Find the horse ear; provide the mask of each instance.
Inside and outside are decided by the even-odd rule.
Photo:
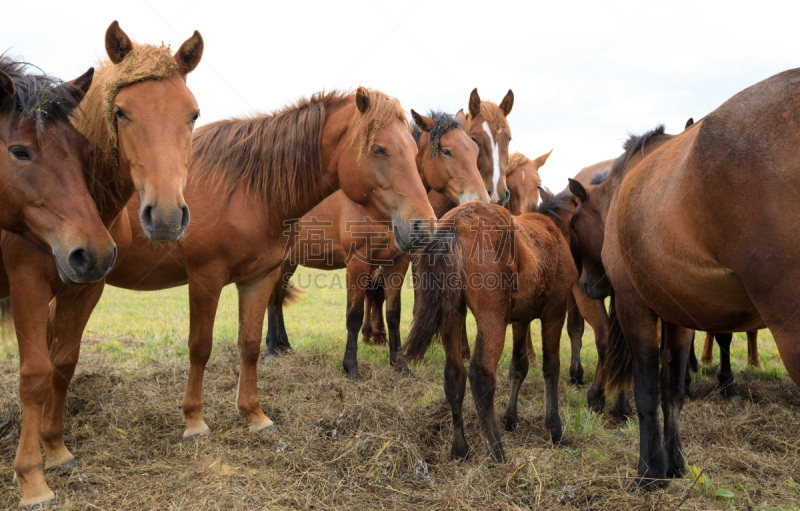
[[[90,88],[93,80],[94,68],[90,68],[87,72],[71,81],[61,85],[72,95],[76,102],[80,103],[84,99]]]
[[[540,156],[534,160],[534,163],[539,167],[543,166],[546,162],[551,154],[553,150],[552,148],[551,151],[547,153]]]
[[[111,24],[106,31],[105,40],[106,51],[111,61],[115,64],[119,64],[133,48],[133,44],[125,32],[119,27],[119,23],[115,20]]]
[[[7,109],[14,100],[16,88],[13,80],[9,75],[2,71],[0,71],[0,108]]]
[[[359,87],[356,92],[356,104],[358,109],[362,114],[366,112],[369,108],[370,102],[369,92],[363,87]]]
[[[469,98],[468,109],[470,115],[472,119],[476,118],[480,113],[481,99],[479,95],[476,87],[471,93]]]
[[[552,197],[552,193],[550,193],[547,189],[540,185],[540,186],[537,187],[542,202],[544,202]]]
[[[464,113],[463,109],[462,110],[461,108],[455,116],[455,120],[459,123],[464,127],[466,128],[466,124],[467,120],[466,121],[466,116]]]
[[[511,89],[509,89],[506,95],[499,106],[502,111],[503,111],[506,118],[510,113],[512,109],[514,101],[514,95]]]
[[[426,132],[430,132],[433,128],[435,126],[435,122],[432,118],[425,116],[419,114],[412,109],[411,112],[412,117],[415,123],[420,130]]]
[[[690,117],[687,121],[684,129],[686,129],[693,125],[694,123],[694,122],[693,118]]]
[[[183,43],[174,57],[180,67],[183,74],[188,74],[196,68],[202,57],[204,49],[204,42],[202,37],[196,29],[192,36]]]
[[[571,192],[579,202],[584,202],[588,198],[588,194],[586,190],[582,184],[578,181],[571,178],[568,178],[570,192]]]

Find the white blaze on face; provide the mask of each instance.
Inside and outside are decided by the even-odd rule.
[[[497,193],[497,189],[500,177],[499,152],[498,147],[487,122],[485,120],[482,125],[482,126],[485,131],[489,135],[492,147],[493,169],[493,176],[492,180],[493,184],[493,189],[491,197],[492,202],[496,203],[499,202],[499,197]]]

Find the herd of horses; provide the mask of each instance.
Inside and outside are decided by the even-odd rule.
[[[755,330],[769,327],[790,377],[800,385],[800,313],[794,297],[800,276],[793,263],[800,222],[793,222],[800,200],[800,94],[800,70],[786,71],[746,89],[676,136],[664,133],[663,126],[627,140],[622,156],[584,168],[558,195],[542,188],[538,172],[551,153],[532,159],[509,152],[512,91],[497,105],[471,91],[466,112],[419,114],[411,109],[412,126],[398,100],[374,90],[320,93],[272,113],[214,122],[194,130],[200,111],[186,79],[203,57],[203,39],[197,31],[178,50],[134,43],[114,21],[105,34],[108,61],[65,84],[7,56],[0,56],[0,136],[7,149],[0,163],[0,298],[10,298],[20,355],[19,395],[24,409],[15,469],[23,508],[44,508],[56,498],[45,482],[45,471],[77,464],[64,443],[64,409],[69,385],[79,358],[81,335],[106,283],[127,289],[156,290],[188,284],[190,304],[189,376],[182,404],[187,442],[209,434],[202,412],[202,377],[211,352],[216,311],[222,287],[234,283],[238,289],[240,371],[235,404],[254,434],[279,434],[260,406],[256,379],[264,317],[268,315],[267,361],[291,349],[282,309],[294,292],[289,280],[298,265],[347,270],[345,373],[358,380],[357,340],[389,345],[391,364],[405,374],[437,337],[445,351],[444,390],[452,411],[454,457],[468,456],[461,410],[468,376],[487,452],[497,461],[506,459],[493,407],[497,373],[509,322],[513,332],[509,402],[501,420],[508,431],[517,425],[517,397],[533,356],[530,321],[541,319],[546,428],[555,444],[564,443],[558,407],[560,337],[565,320],[572,345],[570,380],[582,384],[581,341],[586,320],[594,331],[599,360],[587,400],[592,411],[603,411],[606,391],[617,393],[614,417],[633,417],[627,392],[632,384],[640,428],[639,485],[649,490],[686,471],[678,421],[694,360],[694,331],[709,332],[703,358],[708,361],[713,337],[721,346],[720,380],[727,395],[735,394],[729,365],[731,332],[748,331],[749,363],[758,364]],[[414,320],[405,346],[400,339],[400,294],[410,266],[414,282]],[[478,332],[471,351],[466,332],[467,309],[475,316]]]

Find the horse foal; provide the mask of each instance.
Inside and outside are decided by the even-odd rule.
[[[470,386],[479,418],[482,435],[494,460],[502,462],[505,456],[494,412],[494,398],[498,365],[505,343],[507,325],[511,322],[513,329],[513,348],[509,374],[511,385],[509,400],[503,419],[506,430],[513,430],[518,421],[516,406],[518,393],[529,367],[526,345],[526,334],[530,321],[541,318],[546,410],[545,424],[554,443],[562,443],[562,431],[557,402],[560,336],[565,319],[571,287],[578,277],[569,246],[568,194],[554,197],[545,193],[537,212],[515,217],[501,206],[471,202],[454,209],[442,218],[432,242],[418,255],[419,296],[415,303],[413,324],[403,355],[410,360],[421,360],[436,333],[440,335],[446,356],[444,390],[451,408],[454,432],[452,454],[456,457],[466,457],[468,450],[463,428],[462,409],[467,373],[461,354],[462,329],[467,308],[475,315],[478,330],[469,370]]]

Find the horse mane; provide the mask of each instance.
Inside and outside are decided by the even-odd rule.
[[[506,129],[510,129],[505,115],[498,105],[490,101],[482,101],[480,105],[480,113],[489,128],[493,143],[497,145],[497,138],[501,130]],[[470,113],[467,118],[467,124],[471,126],[473,120]]]
[[[606,169],[598,172],[591,177],[589,184],[592,185],[598,185],[604,183],[608,178],[610,174],[610,169]]]
[[[549,189],[540,186],[540,191],[544,191],[544,194],[540,193],[543,198],[541,202],[536,209],[537,212],[543,215],[552,217],[559,221],[560,218],[559,211],[563,211],[572,214],[574,210],[566,204],[572,204],[572,193],[567,189],[564,190],[557,194],[552,194]]]
[[[301,206],[310,211],[318,198],[309,192],[316,189],[321,169],[321,140],[328,108],[354,101],[354,92],[324,91],[298,101],[272,113],[218,121],[196,129],[193,138],[193,178],[209,180],[217,185],[228,186],[227,200],[240,183],[244,183],[248,192],[252,191],[259,198],[269,203],[270,207],[285,211]],[[405,115],[397,100],[375,90],[369,90],[370,101],[368,110],[362,114],[356,109],[353,121],[355,134],[352,143],[359,143],[359,157],[373,143],[376,133],[390,121],[399,120],[407,124]]]
[[[456,128],[464,129],[460,122],[457,121],[454,115],[441,111],[436,111],[432,110],[428,112],[428,116],[436,122],[430,132],[430,157],[435,158],[438,154],[439,143],[442,136],[451,129]],[[422,133],[416,123],[412,123],[412,135],[416,143],[418,143]]]
[[[610,175],[616,179],[620,178],[624,172],[628,162],[635,153],[640,150],[644,151],[645,144],[652,139],[660,136],[665,135],[665,128],[664,124],[660,124],[641,135],[637,135],[629,133],[629,137],[623,144],[624,153],[614,161],[611,168]]]
[[[519,152],[515,152],[514,154],[509,157],[508,163],[506,167],[506,176],[510,175],[515,170],[519,167],[527,164],[530,160],[526,156]]]
[[[79,102],[72,93],[76,89],[74,85],[65,83],[54,77],[49,76],[43,72],[40,74],[32,72],[33,68],[42,71],[35,66],[0,53],[0,70],[6,74],[13,80],[15,88],[14,100],[10,103],[7,113],[11,113],[15,110],[22,114],[21,122],[25,118],[32,120],[36,127],[38,136],[42,135],[44,127],[47,123],[69,123],[74,110],[79,108]]]
[[[82,115],[74,115],[72,119],[74,125],[87,139],[94,149],[90,161],[87,178],[87,186],[100,211],[104,211],[110,206],[124,206],[117,203],[123,186],[122,177],[119,171],[117,128],[113,107],[117,92],[125,86],[152,79],[156,80],[167,79],[180,70],[178,64],[171,54],[169,47],[134,43],[134,47],[119,64],[114,64],[109,60],[103,60],[96,67],[92,84],[81,107]]]

